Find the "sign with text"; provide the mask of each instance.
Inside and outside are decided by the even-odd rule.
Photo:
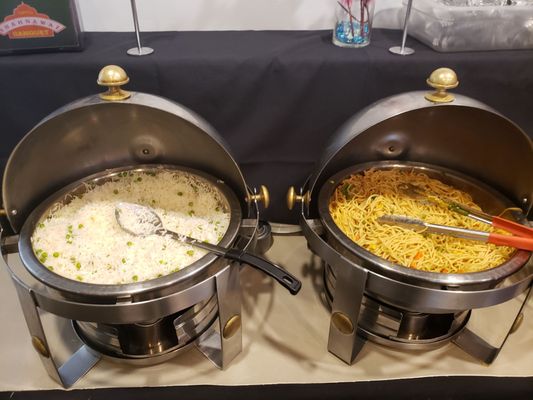
[[[52,1],[46,0],[1,0],[0,5],[0,54],[4,54],[20,52],[53,51],[81,50],[82,45],[78,18],[74,0],[56,0]]]

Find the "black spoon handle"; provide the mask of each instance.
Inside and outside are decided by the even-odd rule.
[[[294,295],[298,293],[301,288],[301,282],[295,277],[280,267],[263,258],[239,249],[229,249],[209,243],[201,242],[193,238],[166,230],[157,232],[160,234],[170,235],[177,240],[209,251],[226,258],[245,263],[262,271],[277,281]]]
[[[296,295],[301,288],[301,282],[294,276],[279,266],[263,258],[250,253],[248,253],[238,249],[231,249],[226,252],[225,257],[231,259],[247,264],[262,271],[277,281],[288,290],[292,295]]]

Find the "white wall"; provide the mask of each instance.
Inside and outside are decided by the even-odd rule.
[[[141,31],[176,31],[199,30],[300,30],[331,29],[333,24],[333,16],[336,0],[136,0]],[[77,0],[83,28],[86,31],[132,31],[133,27],[130,0]],[[403,15],[402,0],[373,0],[376,1],[374,26],[398,28]]]

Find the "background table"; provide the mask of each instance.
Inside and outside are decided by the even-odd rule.
[[[290,214],[285,207],[285,193],[290,185],[301,185],[310,173],[327,140],[348,117],[375,101],[390,95],[426,88],[425,80],[434,69],[444,66],[453,68],[458,74],[460,85],[456,91],[486,103],[520,125],[529,135],[533,135],[533,116],[530,95],[533,84],[533,51],[510,51],[440,54],[410,38],[408,44],[417,51],[413,56],[403,57],[390,54],[388,48],[401,42],[401,31],[374,29],[370,46],[360,49],[342,49],[331,44],[331,31],[161,32],[143,34],[143,43],[155,49],[154,55],[139,58],[127,56],[125,51],[134,45],[134,33],[85,33],[85,51],[74,53],[60,53],[8,56],[0,58],[0,159],[1,167],[18,141],[39,121],[54,110],[73,100],[99,92],[95,82],[100,68],[108,64],[117,64],[125,68],[131,80],[126,89],[161,95],[189,107],[210,122],[228,142],[250,186],[267,185],[271,192],[272,206],[263,217],[276,222],[296,222],[296,213]]]

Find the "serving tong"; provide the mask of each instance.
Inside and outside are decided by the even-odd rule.
[[[481,241],[499,245],[507,246],[530,251],[533,251],[533,231],[529,228],[523,227],[530,230],[529,236],[512,235],[512,236],[476,230],[467,229],[443,225],[428,223],[422,220],[406,216],[394,215],[383,215],[376,220],[379,222],[385,224],[398,226],[413,230],[419,233],[425,232],[445,235],[465,239]]]
[[[421,189],[415,185],[406,183],[399,185],[399,189],[404,193],[413,198],[422,198],[426,201],[434,202],[440,205],[446,204],[449,209],[460,214],[492,226],[506,231],[514,235],[506,235],[443,225],[428,223],[422,220],[406,216],[394,215],[384,215],[378,218],[378,222],[391,225],[399,226],[419,232],[424,232],[441,234],[466,239],[482,241],[499,245],[503,245],[525,250],[533,251],[533,229],[524,225],[506,219],[499,216],[494,216],[469,207],[451,200],[434,196],[430,197],[423,193]]]

